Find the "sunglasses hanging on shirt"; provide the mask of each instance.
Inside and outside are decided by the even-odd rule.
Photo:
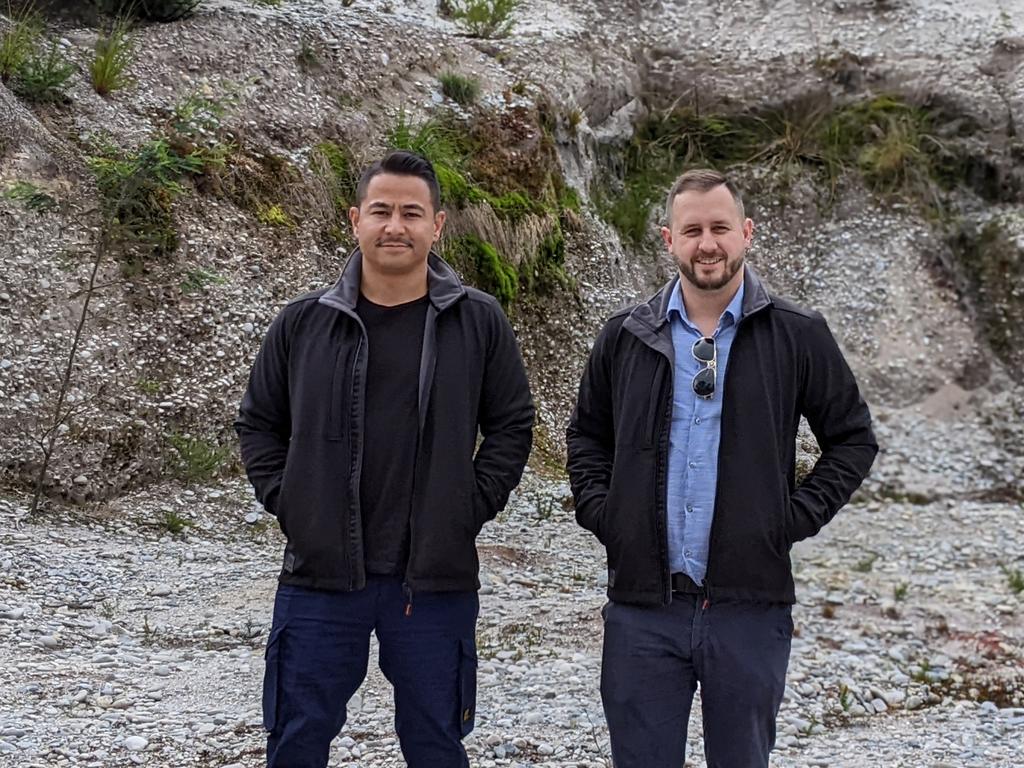
[[[696,395],[704,399],[711,399],[715,391],[717,354],[715,340],[710,337],[702,337],[694,342],[691,351],[694,358],[704,366],[694,376],[692,380],[692,388]]]

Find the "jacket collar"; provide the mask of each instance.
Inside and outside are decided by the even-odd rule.
[[[437,312],[442,311],[457,302],[466,295],[466,291],[454,270],[432,250],[428,256],[428,293],[430,301]],[[357,246],[350,254],[338,280],[318,301],[323,304],[348,313],[354,313],[357,305],[360,293],[362,262],[362,254]]]
[[[647,301],[640,304],[631,312],[629,317],[658,332],[668,321],[668,309],[673,292],[677,290],[680,278],[676,275]],[[758,274],[749,263],[744,263],[744,294],[740,316],[737,322],[773,303]]]
[[[677,275],[649,300],[638,305],[631,311],[624,322],[623,327],[653,349],[661,353],[671,361],[674,357],[672,341],[667,316],[669,304],[673,291],[678,290],[679,277]],[[756,272],[749,264],[744,264],[744,295],[741,314],[736,323],[772,304],[771,298]]]

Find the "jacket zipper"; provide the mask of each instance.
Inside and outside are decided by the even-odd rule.
[[[657,450],[656,454],[658,465],[656,471],[655,484],[656,498],[661,508],[658,512],[656,518],[658,525],[661,572],[666,605],[671,602],[671,574],[669,574],[667,531],[667,503],[663,503],[663,491],[667,493],[667,452],[663,444],[667,431],[666,426],[670,425],[672,413],[674,393],[674,360],[672,363],[665,366],[668,372],[668,389],[667,403],[662,408],[662,424],[657,436]]]
[[[710,607],[712,590],[710,577],[711,573],[712,556],[715,551],[714,546],[717,530],[720,526],[720,515],[718,509],[718,495],[716,486],[716,496],[711,529],[709,536],[708,553],[708,560],[705,572],[704,585],[704,600],[702,606],[703,611]],[[726,378],[728,372],[727,367],[722,376],[722,412],[719,425],[724,424],[726,404],[725,396]],[[736,324],[736,332],[732,344],[734,349],[741,328],[747,316],[742,315]],[[717,478],[721,476],[721,447],[719,443],[716,473]]]

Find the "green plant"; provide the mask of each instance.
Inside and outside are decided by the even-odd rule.
[[[25,181],[15,181],[3,192],[3,196],[7,199],[18,201],[28,209],[37,212],[44,212],[58,208],[58,202],[54,197],[43,191],[33,183]]]
[[[132,13],[138,17],[153,21],[167,22],[179,20],[189,15],[200,4],[201,0],[99,0],[98,4],[104,12],[116,14]]]
[[[351,152],[347,146],[340,145],[332,141],[323,141],[315,146],[316,155],[323,161],[336,208],[345,213],[355,203],[355,194],[359,176]]]
[[[1016,594],[1021,594],[1024,590],[1024,573],[1019,569],[1012,569],[1007,566],[1001,566],[1008,583],[1009,588]]]
[[[909,585],[905,583],[901,583],[893,587],[893,596],[895,601],[902,601],[906,599],[909,591]]]
[[[273,204],[269,206],[260,206],[257,210],[257,217],[260,222],[270,226],[281,227],[292,229],[296,226],[294,221],[290,215],[278,204]]]
[[[875,562],[879,559],[879,555],[876,553],[870,553],[853,565],[853,570],[859,573],[867,573],[872,571]]]
[[[203,153],[196,151],[183,156],[175,154],[164,139],[153,139],[134,152],[124,152],[109,145],[100,145],[100,153],[87,159],[100,191],[105,215],[114,227],[114,241],[132,251],[129,262],[135,262],[149,255],[168,256],[177,247],[177,235],[171,216],[171,203],[182,191],[181,181],[185,176],[201,173],[204,167]]]
[[[170,434],[166,439],[175,452],[175,458],[172,465],[173,472],[178,478],[191,483],[201,483],[210,481],[222,472],[232,453],[231,446],[221,446],[204,439],[181,434]]]
[[[66,98],[62,89],[76,69],[65,57],[56,41],[51,41],[45,52],[36,51],[21,63],[13,79],[14,91],[23,98],[37,103],[60,102]]]
[[[155,396],[161,392],[162,384],[158,381],[146,378],[140,378],[135,382],[136,386],[140,391],[149,396]]]
[[[309,71],[320,68],[320,62],[318,53],[313,41],[307,37],[302,37],[299,51],[296,55],[296,60],[300,68],[305,71]]]
[[[122,16],[116,20],[108,33],[99,37],[96,43],[94,57],[90,65],[91,82],[95,91],[102,96],[127,86],[132,82],[126,72],[134,57],[135,51],[135,41],[131,31],[131,25],[128,17]]]
[[[839,694],[839,703],[844,712],[849,711],[849,710],[853,703],[853,697],[847,685],[845,684],[841,684]]]
[[[13,10],[8,0],[7,13],[9,25],[0,38],[0,81],[6,83],[19,71],[37,48],[43,29],[43,23],[33,3],[21,6],[19,10]]]
[[[202,269],[196,269],[187,271],[184,278],[181,283],[181,289],[184,294],[192,294],[204,292],[210,285],[218,285],[226,283],[225,279],[219,275],[207,271]]]
[[[475,78],[459,74],[455,72],[450,71],[438,74],[438,79],[441,85],[442,93],[446,96],[462,106],[468,106],[477,101],[480,93],[480,82]]]
[[[519,289],[519,274],[514,266],[505,262],[492,244],[474,235],[467,235],[462,238],[463,247],[470,253],[480,279],[483,289],[493,294],[500,302],[506,306],[516,299]]]
[[[193,525],[192,521],[180,515],[176,512],[172,510],[165,510],[161,523],[162,526],[165,530],[173,535],[177,535],[181,533],[188,527]]]
[[[521,0],[447,0],[448,15],[472,37],[485,38],[495,38],[507,36],[511,30],[513,23],[512,16],[521,4]]]

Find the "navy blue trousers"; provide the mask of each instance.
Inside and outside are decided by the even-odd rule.
[[[395,726],[405,760],[410,768],[468,768],[468,760],[460,739],[473,729],[475,717],[476,675],[475,628],[479,604],[476,592],[438,593],[415,593],[410,604],[398,577],[369,577],[366,588],[356,592],[326,592],[279,584],[272,627],[267,646],[263,696],[264,725],[268,732],[267,768],[323,768],[328,764],[330,744],[346,722],[346,704],[366,677],[371,630],[379,640],[379,665],[394,689]]]
[[[674,595],[672,603],[663,607],[643,607],[611,602],[606,605],[601,690],[615,768],[680,768],[684,764],[688,722],[695,689],[700,684],[707,768],[766,768],[775,739],[775,721],[783,696],[793,628],[790,605],[722,601],[705,607],[701,595]]]

